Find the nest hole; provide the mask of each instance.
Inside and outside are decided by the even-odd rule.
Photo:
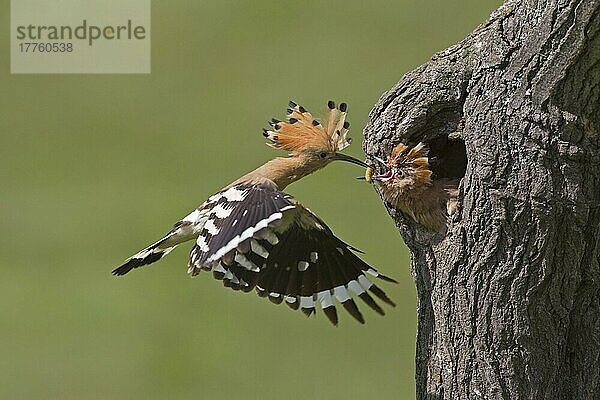
[[[443,136],[431,140],[427,142],[429,147],[430,167],[433,173],[433,180],[444,179],[459,180],[463,178],[465,174],[467,165],[466,147],[464,141],[459,138],[450,138],[447,136]]]

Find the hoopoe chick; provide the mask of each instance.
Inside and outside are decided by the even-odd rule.
[[[368,181],[372,181],[381,188],[385,200],[420,224],[433,231],[441,231],[446,227],[448,215],[453,213],[457,203],[458,189],[458,179],[446,179],[432,180],[432,173],[429,162],[428,149],[425,144],[420,143],[412,148],[401,143],[392,150],[386,161],[378,160],[388,169],[381,174],[373,174],[372,168],[368,168],[364,178]]]
[[[371,282],[367,275],[394,282],[368,265],[355,254],[355,249],[339,239],[321,219],[283,190],[290,184],[324,167],[334,160],[341,160],[367,167],[364,162],[338,152],[351,144],[347,135],[349,124],[345,119],[347,106],[342,102],[337,109],[331,100],[327,120],[322,123],[317,120],[303,107],[291,101],[286,122],[272,119],[271,130],[264,129],[264,134],[270,141],[269,146],[290,152],[288,156],[275,158],[223,188],[176,224],[164,237],[134,255],[114,271],[113,275],[124,275],[133,269],[158,261],[183,242],[195,240],[188,263],[188,272],[194,277],[202,271],[209,271],[227,287],[248,292],[253,290],[277,304],[284,302],[293,309],[300,309],[308,316],[319,306],[334,325],[339,322],[335,305],[337,300],[358,322],[364,323],[364,319],[353,299],[354,294],[380,315],[385,312],[370,294],[390,305],[395,305],[382,290]]]

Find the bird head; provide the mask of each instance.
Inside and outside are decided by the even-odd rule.
[[[338,152],[350,145],[351,139],[346,136],[350,126],[346,118],[347,104],[342,102],[337,108],[333,101],[328,102],[328,114],[325,122],[317,119],[303,107],[290,100],[287,112],[287,121],[281,121],[273,118],[270,123],[272,129],[263,129],[263,135],[271,141],[268,145],[274,148],[288,151],[290,157],[296,157],[301,160],[306,169],[317,170],[336,160],[344,161],[356,164],[366,168],[368,165],[358,159]]]
[[[368,170],[366,181],[372,181],[379,185],[383,188],[391,191],[396,195],[400,195],[410,190],[426,187],[432,185],[432,172],[429,167],[428,149],[424,143],[420,143],[413,147],[407,146],[400,142],[392,151],[387,160],[377,159],[384,167],[384,172],[379,174],[372,174],[372,170]]]

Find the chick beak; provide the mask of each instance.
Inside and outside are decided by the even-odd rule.
[[[372,178],[373,181],[387,182],[395,177],[394,170],[390,169],[388,170],[382,174],[373,175]]]
[[[358,177],[355,179],[360,180],[366,180],[370,183],[371,183],[375,180],[380,180],[384,179],[384,176],[386,176],[387,172],[383,174],[375,175],[372,174],[374,167],[368,167],[368,171],[369,169],[371,170],[366,172],[365,176]],[[375,156],[372,157],[383,166],[386,171],[390,172],[391,170],[388,171],[388,166],[386,161],[379,157]],[[369,175],[368,179],[367,175]]]
[[[373,158],[385,167],[387,167],[387,165],[386,161],[379,157],[375,156]]]
[[[351,156],[339,153],[335,153],[335,154],[332,159],[333,160],[337,160],[349,162],[363,167],[368,169],[368,165],[364,162],[357,159]]]

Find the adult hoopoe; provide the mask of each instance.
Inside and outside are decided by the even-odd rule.
[[[307,316],[313,313],[318,304],[334,326],[338,321],[335,305],[336,299],[358,322],[365,322],[351,295],[356,295],[382,316],[385,312],[368,293],[391,305],[395,305],[383,291],[369,280],[368,275],[395,282],[376,271],[354,254],[355,249],[336,237],[322,220],[287,193],[282,192],[286,186],[324,167],[334,160],[341,160],[367,167],[364,162],[337,152],[351,144],[346,135],[350,124],[345,120],[347,105],[342,102],[337,109],[333,101],[328,101],[328,120],[320,123],[303,107],[291,101],[286,122],[273,119],[270,123],[274,130],[263,130],[272,147],[290,152],[288,156],[275,158],[222,189],[181,220],[162,238],[131,257],[124,264],[113,271],[113,275],[123,275],[134,269],[157,261],[183,242],[194,239],[195,243],[190,253],[188,272],[195,277],[201,270],[212,271],[215,278],[222,280],[226,287],[247,292],[255,289],[259,296],[268,297],[274,304],[284,302],[293,309],[301,309]]]
[[[433,231],[441,231],[446,227],[448,215],[453,214],[457,206],[458,186],[458,179],[440,179],[432,180],[432,172],[426,144],[420,143],[413,147],[400,143],[392,151],[387,160],[377,159],[384,166],[385,170],[382,174],[373,174],[372,168],[368,168],[364,176],[369,183],[374,182],[381,188],[384,199],[422,225]]]

